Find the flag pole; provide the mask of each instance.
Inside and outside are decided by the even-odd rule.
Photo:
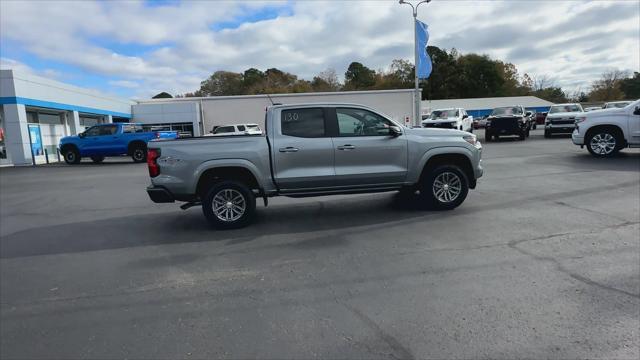
[[[414,126],[421,124],[421,92],[419,86],[418,63],[419,57],[418,48],[417,19],[417,13],[419,5],[423,3],[428,3],[432,0],[423,0],[419,2],[415,5],[404,0],[399,0],[399,4],[407,4],[411,6],[413,11],[414,43],[414,73],[415,77],[414,79],[415,83],[414,94]]]

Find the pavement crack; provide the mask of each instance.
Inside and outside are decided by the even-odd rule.
[[[342,303],[339,303],[351,312],[369,328],[375,333],[377,337],[384,341],[388,345],[392,352],[390,355],[395,359],[415,359],[412,353],[393,336],[383,330],[380,326],[364,313],[348,304],[340,302]]]
[[[509,242],[508,246],[520,253],[539,261],[544,261],[553,264],[557,271],[564,273],[572,278],[588,285],[609,291],[639,299],[640,299],[640,294],[633,293],[625,290],[619,289],[615,287],[600,283],[572,271],[565,267],[560,261],[553,257],[549,256],[542,256],[521,248],[518,245],[526,242],[542,240],[568,235],[577,234],[575,233],[559,233],[537,238],[514,241]],[[625,222],[599,229],[599,230],[608,229],[613,229],[631,225],[638,224],[638,222],[633,222],[625,221]]]
[[[578,206],[572,205],[563,201],[554,201],[555,204],[571,208],[572,209],[583,211],[598,215],[605,216],[621,221],[627,221],[626,219],[606,213],[586,208],[583,208]]]

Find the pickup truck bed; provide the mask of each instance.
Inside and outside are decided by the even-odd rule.
[[[457,130],[406,128],[364,106],[351,104],[300,104],[272,106],[267,110],[266,135],[207,137],[150,143],[147,160],[152,184],[146,191],[154,202],[185,201],[187,206],[202,205],[204,214],[213,225],[220,228],[242,227],[248,224],[254,211],[256,197],[263,197],[266,205],[268,197],[282,195],[295,197],[400,190],[411,196],[417,196],[438,209],[453,209],[463,202],[468,190],[476,187],[476,181],[482,174],[481,159],[481,145],[472,134]]]

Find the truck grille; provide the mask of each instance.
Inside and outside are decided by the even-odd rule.
[[[439,128],[454,129],[454,123],[425,123],[422,125],[426,128]]]
[[[553,124],[573,124],[575,123],[575,119],[562,119],[560,120],[551,120],[549,121]]]

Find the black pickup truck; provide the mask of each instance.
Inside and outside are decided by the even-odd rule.
[[[519,136],[520,140],[525,140],[526,137],[529,137],[529,133],[531,129],[531,112],[525,110],[523,106],[510,106],[508,107],[501,107],[495,108],[487,119],[485,127],[485,141],[489,142],[494,140],[498,140],[500,136],[513,135]]]

